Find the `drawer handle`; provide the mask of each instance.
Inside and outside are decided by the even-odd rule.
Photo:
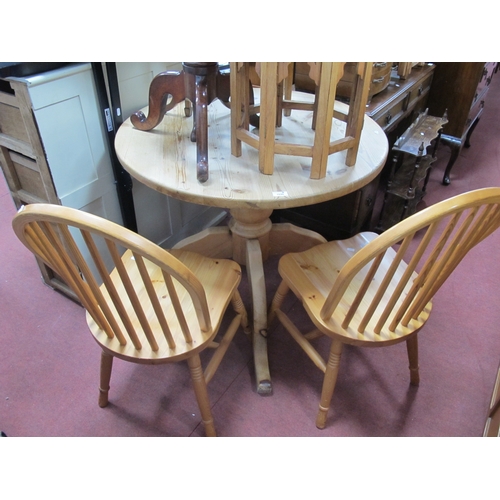
[[[383,68],[387,66],[387,62],[377,62],[373,64],[373,67],[376,68]]]
[[[372,82],[374,84],[382,83],[384,81],[384,77],[380,77],[382,78],[373,79]]]
[[[421,84],[418,89],[418,96],[422,95],[423,91],[423,88]]]
[[[386,115],[385,122],[386,120],[386,124],[389,124],[390,123],[392,119],[392,115],[389,113]]]

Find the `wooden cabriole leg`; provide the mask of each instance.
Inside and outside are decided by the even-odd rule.
[[[187,360],[191,375],[195,394],[201,414],[202,420],[204,424],[207,437],[215,437],[216,433],[208,395],[207,387],[203,373],[199,355],[195,355]]]
[[[339,369],[341,355],[343,344],[337,340],[333,340],[331,345],[329,357],[326,368],[323,384],[318,414],[316,420],[316,424],[317,428],[322,429],[325,427],[327,415],[330,405],[336,383]]]
[[[419,376],[418,353],[418,338],[416,334],[406,341],[409,361],[410,377],[410,384],[418,387],[420,381]]]
[[[108,394],[110,386],[110,381],[112,369],[113,361],[113,356],[103,351],[101,353],[100,376],[99,398],[98,403],[100,407],[106,407],[108,404]]]

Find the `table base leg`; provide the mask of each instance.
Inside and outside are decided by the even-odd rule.
[[[244,237],[233,235],[228,227],[218,226],[207,229],[178,243],[173,247],[197,252],[212,258],[234,258],[246,267],[252,303],[253,321],[252,340],[257,392],[262,395],[271,395],[273,391],[269,366],[267,348],[267,304],[264,268],[263,263],[268,255],[280,255],[285,253],[302,251],[326,241],[322,236],[315,232],[286,223],[272,225],[267,236],[258,238]],[[245,250],[244,256],[238,256],[243,245]],[[261,249],[261,243],[267,248]],[[257,225],[260,229],[262,224]]]
[[[259,240],[255,239],[247,240],[246,251],[246,265],[253,306],[253,344],[254,360],[257,388],[258,393],[264,395],[268,395],[272,393],[272,388],[267,351],[267,307],[266,290],[264,273],[262,253]]]

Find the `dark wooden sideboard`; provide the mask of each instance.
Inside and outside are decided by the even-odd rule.
[[[448,185],[450,181],[450,172],[462,148],[470,146],[470,138],[482,114],[485,105],[488,89],[497,63],[471,62],[438,62],[436,66],[433,82],[428,103],[429,113],[436,116],[442,116],[447,109],[448,123],[444,128],[441,142],[450,146],[452,152],[443,177],[443,184]]]
[[[363,188],[341,198],[313,205],[283,210],[274,210],[272,217],[274,222],[287,221],[322,234],[327,240],[348,238],[363,230],[369,229],[371,221],[380,179],[384,177],[387,165],[381,175]],[[414,67],[406,79],[399,78],[396,68],[392,70],[389,85],[380,93],[372,97],[366,111],[367,115],[378,123],[387,134],[390,149],[397,139],[411,124],[420,112],[425,111],[430,90],[435,66],[431,64],[426,64],[422,66]],[[299,79],[295,82],[297,90],[308,91],[315,88],[307,80],[307,75],[301,74]]]
[[[406,79],[399,78],[396,68],[392,72],[390,84],[384,91],[374,96],[368,105],[366,114],[380,125],[389,139],[389,146],[392,147],[397,138],[408,128],[421,112],[425,111],[430,93],[434,75],[435,65],[431,64],[426,64],[414,67]]]

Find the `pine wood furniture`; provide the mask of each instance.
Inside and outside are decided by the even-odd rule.
[[[114,357],[134,363],[156,364],[186,361],[189,367],[196,397],[207,436],[216,436],[206,385],[211,380],[239,326],[248,327],[247,315],[237,288],[241,278],[241,267],[233,260],[213,259],[190,252],[179,250],[166,251],[139,235],[112,222],[78,210],[58,205],[33,204],[21,208],[13,220],[14,231],[23,244],[48,266],[56,271],[72,289],[86,309],[89,329],[102,350],[99,401],[101,407],[107,406],[109,385]],[[229,303],[233,306],[236,314],[219,343],[214,341]],[[199,353],[209,347],[216,349],[203,373]],[[106,252],[116,267],[110,271],[106,268]],[[86,247],[93,259],[85,259],[80,250]]]
[[[384,184],[391,166],[388,162],[383,170],[380,177],[365,185],[361,189],[341,197],[317,204],[275,211],[272,218],[276,222],[290,222],[320,233],[329,240],[347,238],[353,236],[361,231],[370,229],[379,184]],[[390,149],[401,135],[425,109],[433,78],[434,64],[413,67],[409,75],[402,79],[395,68],[391,71],[389,84],[384,90],[373,96],[366,109],[366,115],[374,120],[383,130],[387,137]],[[304,88],[306,81],[295,71],[296,87]],[[311,85],[308,89],[314,90],[313,81],[308,78]],[[296,70],[303,63],[296,63]]]
[[[248,85],[250,72],[250,63],[242,62],[231,62],[231,153],[240,157],[242,141],[259,150],[259,169],[261,173],[269,175],[273,173],[274,159],[277,154],[307,157],[311,158],[310,178],[315,179],[325,178],[328,156],[347,149],[345,164],[351,166],[355,164],[368,96],[372,64],[363,62],[354,63],[355,67],[349,107],[341,110],[334,105],[337,92],[337,85],[344,71],[345,63],[325,62],[308,62],[311,77],[315,83],[316,93],[314,103],[295,100],[284,94],[283,83],[289,76],[293,62],[256,62],[255,69],[260,78],[260,103],[256,106]],[[282,119],[283,111],[295,110],[313,110],[313,119],[310,126],[314,132],[312,142],[307,137],[296,136],[294,142],[283,142],[281,133],[277,136],[277,127],[287,126]],[[330,139],[334,119],[346,122],[344,134],[336,134],[335,140]],[[260,113],[258,134],[250,130],[250,115]]]
[[[433,83],[428,103],[430,115],[441,116],[447,112],[449,122],[443,129],[442,142],[451,148],[451,156],[445,170],[442,184],[449,185],[451,170],[463,147],[470,147],[471,136],[481,117],[484,107],[490,83],[497,63],[471,62],[438,62],[436,66]]]
[[[455,268],[470,250],[500,226],[500,188],[486,188],[459,195],[427,208],[402,221],[378,236],[374,233],[364,232],[346,240],[328,242],[303,252],[287,254],[280,259],[279,270],[282,279],[271,305],[269,315],[269,324],[276,317],[320,370],[325,373],[316,425],[324,429],[338,374],[343,344],[370,347],[389,346],[403,341],[407,343],[411,385],[419,385],[417,334],[427,321],[432,309],[432,298]],[[307,334],[300,332],[281,308],[286,295],[291,290],[302,304],[315,328]],[[331,337],[329,357],[326,361],[314,347],[313,339],[324,336]]]
[[[231,218],[228,226],[210,228],[179,243],[176,247],[194,250],[211,257],[232,258],[240,264],[245,265],[250,284],[252,297],[254,355],[258,392],[265,395],[273,391],[267,357],[267,304],[263,261],[271,254],[279,255],[292,250],[302,250],[326,240],[319,234],[287,224],[273,225],[269,217],[274,209],[305,205],[332,199],[355,191],[375,178],[384,164],[387,154],[387,140],[381,129],[370,118],[365,118],[356,164],[351,167],[345,165],[345,151],[329,156],[326,178],[320,180],[310,179],[310,158],[276,155],[273,175],[262,175],[259,171],[259,157],[257,149],[243,145],[241,157],[231,155],[231,137],[230,112],[218,99],[208,107],[210,178],[204,183],[198,183],[196,173],[196,147],[190,140],[190,120],[186,119],[182,107],[178,106],[165,115],[161,124],[151,133],[138,130],[127,119],[118,131],[115,144],[118,158],[124,167],[134,178],[163,193],[190,202],[229,209]],[[293,111],[292,117],[282,117],[285,124],[281,129],[285,143],[311,134],[312,111]],[[296,97],[313,102],[313,96],[304,94]],[[342,125],[340,131],[333,127],[332,136],[343,133]]]

